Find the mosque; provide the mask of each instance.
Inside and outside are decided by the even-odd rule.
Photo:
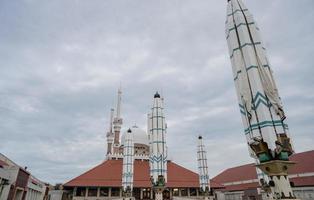
[[[119,90],[116,112],[112,109],[110,119],[109,129],[107,133],[107,151],[105,160],[98,165],[82,174],[63,184],[63,198],[49,198],[52,200],[58,199],[89,200],[99,200],[122,199],[123,195],[122,179],[123,175],[123,150],[126,143],[126,137],[127,131],[120,136],[120,132],[123,122],[120,111],[121,105],[121,90]],[[254,163],[230,168],[228,168],[212,178],[209,182],[211,193],[216,200],[254,199],[262,199],[262,194],[258,194],[261,190]],[[150,158],[150,148],[151,144],[148,132],[135,125],[129,129],[134,135],[134,160],[133,197],[137,200],[145,200],[155,199],[151,181],[149,160]],[[175,163],[174,161],[167,159],[167,179],[166,188],[163,192],[163,199],[203,199],[203,193],[201,189],[200,175]],[[289,177],[295,184],[293,189],[297,196],[302,197],[302,199],[309,200],[314,196],[314,150],[308,152],[296,153],[290,159],[298,163],[289,173]],[[154,97],[159,96],[158,92]]]
[[[98,199],[119,198],[123,196],[122,185],[123,151],[127,132],[124,132],[120,138],[120,132],[123,122],[121,115],[121,91],[119,88],[116,112],[112,109],[111,112],[109,130],[107,134],[107,153],[105,161],[88,171],[64,184],[64,188],[69,191],[74,200]],[[154,194],[151,181],[149,161],[150,157],[150,141],[149,134],[147,132],[135,125],[129,129],[134,135],[133,141],[134,145],[134,165],[133,196],[137,199],[154,199]],[[163,199],[171,199],[176,196],[179,197],[195,197],[200,196],[201,193],[199,189],[199,176],[198,174],[179,165],[170,160],[167,159],[167,179],[166,188],[163,192]],[[157,92],[153,98],[161,98],[163,100]]]
[[[168,158],[168,151],[166,138],[167,126],[164,114],[163,97],[157,93],[153,96],[153,106],[147,117],[147,132],[136,126],[131,127],[120,136],[123,123],[121,115],[121,89],[119,89],[116,109],[111,111],[109,129],[107,133],[107,148],[105,161],[88,171],[64,184],[64,190],[68,192],[68,197],[73,200],[142,199],[154,199],[158,200],[169,199],[205,199],[230,200],[251,199],[258,200],[265,199],[269,200],[280,199],[286,200],[291,199],[309,200],[314,198],[314,151],[295,153],[290,135],[288,126],[285,121],[286,117],[269,62],[260,36],[259,29],[251,14],[241,0],[227,0],[226,40],[228,44],[231,63],[234,75],[234,81],[236,88],[239,108],[250,155],[254,159],[255,163],[227,169],[209,181],[209,171],[207,166],[206,149],[201,137],[199,137],[197,156],[198,174],[177,164]]]

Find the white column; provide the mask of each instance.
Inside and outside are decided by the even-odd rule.
[[[206,190],[209,191],[209,180],[208,169],[206,152],[205,145],[204,147],[202,136],[199,136],[198,139],[198,147],[197,156],[198,162],[199,176],[200,188],[205,192]]]
[[[128,129],[125,136],[125,140],[123,152],[123,166],[122,183],[122,187],[124,192],[127,192],[127,190],[131,190],[128,192],[132,192],[133,188],[133,179],[134,151],[133,134],[131,130],[132,129]]]
[[[150,167],[151,173],[153,177],[153,182],[156,183],[158,182],[158,176],[163,176],[165,180],[166,183],[167,181],[167,162],[166,139],[166,131],[165,118],[163,112],[163,103],[161,98],[159,94],[157,92],[154,96],[154,100],[153,105],[151,116],[151,123],[150,121],[149,125],[151,128],[150,132],[151,142],[151,149],[152,147],[150,158]]]

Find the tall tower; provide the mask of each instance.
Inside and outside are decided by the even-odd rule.
[[[111,109],[110,116],[110,120],[109,129],[106,136],[107,136],[107,155],[110,154],[112,154],[112,147],[114,139],[113,127],[112,128],[113,121],[114,109]]]
[[[149,156],[151,157],[153,154],[152,137],[151,133],[152,125],[151,127],[152,123],[152,120],[151,113],[148,113],[147,116],[147,129],[149,144]],[[152,166],[153,168],[152,163],[152,162],[150,159],[150,177],[153,177],[153,173]]]
[[[117,103],[116,110],[116,114],[113,121],[114,136],[113,149],[113,153],[117,153],[119,152],[120,138],[120,134],[121,128],[123,121],[121,117],[121,97],[122,95],[121,86],[118,90]]]
[[[285,122],[285,115],[283,108],[268,60],[266,55],[266,51],[261,40],[258,27],[252,15],[244,5],[242,0],[228,0],[226,28],[226,37],[228,44],[230,57],[234,76],[234,80],[245,134],[251,155],[256,160],[258,168],[268,175],[269,181],[261,178],[260,182],[264,189],[269,192],[270,198],[279,199],[295,199],[287,174],[287,170],[293,163],[289,161],[289,157],[293,152],[289,136],[287,124]]]
[[[203,142],[202,136],[199,136],[198,139],[198,144],[197,157],[198,163],[199,179],[201,191],[205,194],[205,198],[207,198],[208,199],[210,187],[209,184],[209,178],[207,161],[206,150],[204,145]]]
[[[154,97],[153,106],[148,125],[150,128],[150,144],[151,142],[150,149],[151,147],[150,154],[150,168],[151,180],[153,188],[155,192],[155,196],[157,200],[162,200],[162,193],[165,187],[167,180],[167,161],[166,138],[166,131],[165,118],[163,112],[163,101],[157,91]]]
[[[126,198],[127,199],[131,199],[133,187],[133,179],[134,155],[134,147],[133,134],[131,130],[132,129],[128,129],[125,136],[125,141],[123,149],[123,165],[122,180],[122,184],[124,195]]]

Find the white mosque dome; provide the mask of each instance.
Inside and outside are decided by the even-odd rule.
[[[143,144],[149,146],[149,143],[148,136],[146,132],[135,125],[136,126],[134,126],[130,128],[133,134],[134,138],[133,141],[134,139],[134,144]],[[125,137],[126,132],[125,131],[121,137],[121,144],[124,145]]]

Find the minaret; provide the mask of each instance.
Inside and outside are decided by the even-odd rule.
[[[113,127],[112,128],[113,119],[114,109],[111,109],[110,116],[110,122],[109,129],[107,133],[107,155],[110,154],[112,154],[112,146],[114,139],[114,134],[112,129]]]
[[[150,116],[150,123],[147,125],[151,128],[150,131],[151,150],[150,159],[150,168],[151,180],[153,188],[155,192],[155,196],[157,200],[162,200],[162,193],[165,188],[167,180],[167,162],[166,139],[166,133],[165,118],[163,112],[163,104],[160,96],[157,91],[154,96],[154,100],[153,105],[152,112]]]
[[[206,150],[204,145],[203,142],[202,136],[199,136],[198,139],[198,147],[197,154],[199,177],[200,186],[202,193],[204,193],[205,200],[206,199],[208,199],[209,193],[210,188],[209,183],[208,167],[207,163]]]
[[[147,114],[147,129],[149,144],[149,154],[151,157],[153,148],[152,144],[154,143],[152,143],[151,128],[152,128],[151,126],[152,122],[151,113]],[[151,164],[152,161],[150,161],[150,177],[154,176],[153,175],[153,171],[151,170],[152,166],[152,162]]]
[[[116,117],[115,115],[113,122],[114,135],[113,152],[113,153],[117,153],[119,152],[120,138],[120,132],[123,121],[120,115],[121,115],[121,98],[122,92],[120,87],[118,90],[116,113]]]
[[[134,149],[133,134],[131,130],[132,129],[128,129],[125,136],[125,141],[123,149],[123,163],[122,182],[122,186],[124,194],[125,199],[131,199],[132,195],[133,185],[133,176],[134,156]]]
[[[267,174],[270,180],[261,179],[260,181],[264,189],[269,192],[270,198],[285,199],[295,199],[287,174],[287,170],[293,163],[289,161],[289,157],[293,152],[289,136],[287,124],[285,122],[286,117],[283,108],[273,76],[266,54],[266,50],[261,40],[258,27],[251,14],[241,0],[228,0],[226,28],[226,37],[228,44],[230,57],[234,76],[234,80],[237,93],[240,110],[244,127],[244,131],[250,151],[257,162],[257,167]]]

